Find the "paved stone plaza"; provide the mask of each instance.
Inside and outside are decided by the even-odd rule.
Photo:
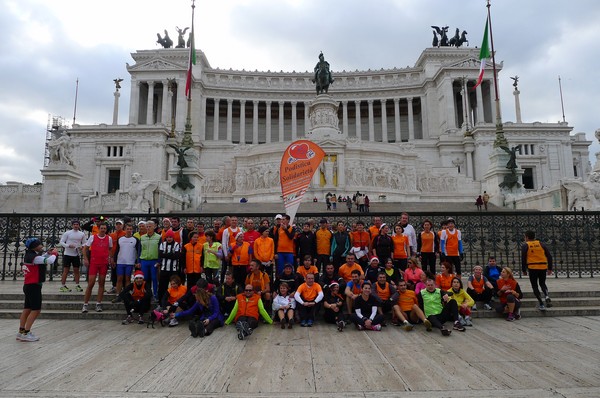
[[[313,327],[282,330],[275,326],[261,325],[247,341],[239,341],[232,326],[226,327],[205,338],[191,338],[185,324],[172,328],[147,329],[145,325],[122,325],[117,321],[38,319],[33,329],[42,339],[36,343],[24,343],[14,340],[18,324],[16,319],[0,319],[0,348],[3,358],[0,370],[0,397],[189,397],[193,396],[380,397],[476,397],[499,396],[524,397],[600,397],[600,317],[548,317],[523,318],[513,324],[500,319],[475,319],[475,326],[464,333],[454,331],[450,337],[444,337],[438,332],[427,333],[421,325],[409,333],[391,325],[380,332],[360,332],[351,328],[339,334],[334,327],[321,322]],[[556,291],[566,285],[590,290],[598,287],[597,278],[551,280],[549,287]],[[527,281],[521,281],[524,290],[529,291]]]

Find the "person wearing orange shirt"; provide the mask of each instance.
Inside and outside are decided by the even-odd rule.
[[[414,291],[407,289],[407,283],[401,280],[398,284],[398,298],[397,305],[393,307],[394,312],[397,318],[401,320],[403,328],[407,331],[413,330],[413,325],[420,321],[421,321],[429,331],[432,327],[432,324],[425,316],[418,304],[419,304],[416,293]]]
[[[461,261],[463,254],[463,249],[461,231],[455,228],[455,222],[453,218],[449,218],[447,221],[447,229],[442,231],[440,239],[440,247],[445,256],[445,260],[451,263],[454,267],[456,273],[460,278],[461,272]]]
[[[198,234],[195,230],[190,233],[190,242],[183,246],[182,253],[182,258],[184,262],[184,266],[183,267],[185,271],[188,288],[192,288],[200,278],[203,270],[202,264],[203,244],[198,243]]]
[[[275,228],[274,239],[276,255],[275,257],[277,264],[277,274],[282,273],[285,263],[295,264],[294,255],[295,251],[294,244],[294,239],[296,235],[294,227],[289,225],[291,219],[289,215],[286,214],[282,219],[280,226]]]
[[[351,274],[351,279],[348,283],[347,281],[344,293],[346,297],[346,302],[348,313],[351,313],[354,304],[354,300],[362,293],[362,287],[364,283],[364,279],[362,278],[359,269],[354,269]]]
[[[223,247],[229,247],[233,246],[236,240],[237,233],[243,232],[241,228],[238,225],[238,220],[236,216],[232,216],[230,219],[230,225],[224,229],[222,235],[222,239],[221,244],[222,242]]]
[[[260,314],[268,324],[272,324],[272,320],[265,308],[260,295],[256,294],[252,286],[253,285],[246,285],[243,293],[237,294],[235,304],[229,316],[225,322],[226,326],[230,324],[234,321],[236,322],[236,329],[238,332],[238,339],[243,340],[247,337],[252,334],[253,330],[259,325],[258,320]]]
[[[360,221],[356,221],[356,229],[350,233],[352,247],[350,250],[350,252],[354,253],[358,262],[365,271],[368,264],[368,253],[370,249],[371,240],[369,231],[365,231],[365,227],[364,222]]]
[[[364,272],[360,266],[355,262],[355,255],[349,252],[346,256],[346,263],[341,266],[338,271],[338,276],[344,279],[346,283],[352,280],[352,271],[357,270],[359,271],[362,279],[364,279]]]
[[[239,231],[233,245],[229,247],[229,254],[231,261],[232,269],[235,282],[240,286],[244,285],[247,274],[247,272],[250,262],[253,258],[253,249],[248,242],[243,241],[243,233]]]
[[[315,282],[315,275],[310,273],[306,275],[306,281],[298,287],[294,296],[296,303],[302,327],[312,327],[314,322],[316,305],[323,299],[324,295],[321,286]]]
[[[298,284],[305,282],[306,279],[306,275],[310,273],[315,275],[317,278],[319,274],[316,266],[312,264],[312,257],[309,255],[305,255],[303,260],[303,264],[297,267],[296,273],[297,277]]]
[[[369,231],[371,240],[371,247],[376,236],[380,235],[379,234],[380,228],[381,230],[382,221],[381,217],[375,216],[377,217],[373,217],[373,225],[369,227]]]
[[[271,299],[270,283],[270,279],[266,272],[261,271],[260,264],[258,260],[254,259],[250,261],[250,271],[246,277],[245,282],[246,285],[252,285],[256,293],[260,295],[263,302],[269,302]],[[269,306],[267,304],[267,309]]]
[[[433,224],[429,219],[425,219],[422,224],[423,230],[417,236],[417,256],[420,257],[423,270],[428,270],[435,275],[436,271],[436,254],[439,249],[439,237],[432,229]]]
[[[315,233],[316,242],[317,250],[317,261],[316,265],[320,272],[324,272],[324,268],[330,261],[331,249],[331,245],[333,234],[330,230],[328,226],[328,220],[324,218],[320,220],[320,225],[319,229]]]
[[[201,222],[196,223],[195,229],[198,234],[198,242],[202,244],[206,243],[205,226],[205,224],[204,223],[200,221]]]
[[[395,306],[397,302],[398,298],[398,294],[395,287],[390,284],[387,280],[385,272],[380,272],[377,276],[377,281],[372,284],[372,294],[379,299],[381,305],[378,309],[379,313],[385,316],[385,314],[392,311],[393,306]],[[385,326],[385,320],[381,323]]]
[[[399,224],[394,225],[394,233],[391,238],[393,243],[393,259],[395,267],[402,271],[406,271],[407,263],[410,251],[410,247],[409,240],[408,236],[404,235],[404,228]]]
[[[253,247],[253,256],[262,264],[263,268],[272,279],[273,276],[273,268],[275,251],[274,250],[274,243],[273,239],[269,235],[269,230],[267,226],[260,226],[258,231],[260,234],[260,236],[254,240]]]
[[[453,268],[451,263],[447,262],[443,262],[441,265],[441,273],[437,274],[435,281],[436,287],[440,288],[445,291],[449,291],[452,287],[451,283],[453,278],[456,276],[453,272]]]

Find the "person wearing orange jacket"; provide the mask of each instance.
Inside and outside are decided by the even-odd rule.
[[[190,242],[183,246],[182,255],[184,262],[184,268],[186,276],[188,289],[196,285],[196,283],[201,276],[203,270],[202,263],[203,245],[198,240],[198,233],[194,231],[189,234],[190,238]]]
[[[260,295],[256,294],[252,285],[246,285],[243,293],[238,294],[236,297],[236,302],[229,316],[225,322],[226,326],[235,321],[236,328],[238,332],[238,339],[243,340],[247,337],[252,334],[253,330],[259,325],[258,321],[259,313],[268,324],[272,324],[272,320],[265,308]]]
[[[243,232],[240,231],[236,236],[233,245],[229,247],[228,251],[230,259],[231,259],[232,271],[235,282],[240,286],[244,285],[250,263],[253,258],[253,249],[251,245],[243,240]]]

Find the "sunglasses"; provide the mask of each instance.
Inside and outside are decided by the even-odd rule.
[[[251,289],[246,289],[243,291],[248,292],[253,292],[253,290]]]

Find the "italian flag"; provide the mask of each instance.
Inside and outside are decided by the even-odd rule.
[[[481,84],[483,78],[486,61],[487,58],[488,60],[491,56],[488,40],[488,19],[486,19],[485,29],[479,57],[480,61],[480,69],[478,79],[476,85],[472,88],[474,89]]]
[[[192,22],[192,29],[190,35],[190,47],[189,62],[186,81],[185,93],[186,97],[191,98],[192,74],[192,68],[196,63],[196,59],[195,42],[194,33],[193,20]]]

